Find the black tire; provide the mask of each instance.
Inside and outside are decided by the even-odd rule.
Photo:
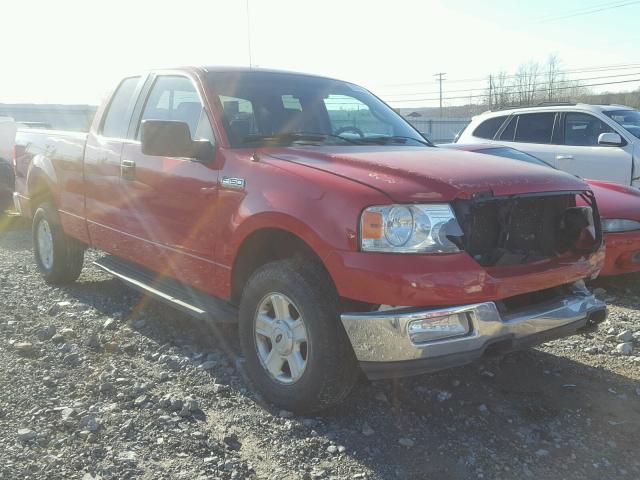
[[[339,319],[338,296],[330,279],[324,270],[316,264],[291,259],[265,264],[252,275],[244,289],[240,306],[239,330],[241,347],[245,356],[247,373],[252,383],[265,399],[283,408],[298,413],[310,413],[334,406],[346,398],[356,384],[359,370],[351,345]],[[300,378],[293,383],[284,384],[273,378],[263,366],[259,356],[255,330],[255,319],[262,300],[270,294],[281,294],[289,298],[294,304],[305,324],[308,340],[306,351],[306,365]]]
[[[79,276],[83,267],[84,257],[84,245],[65,234],[62,228],[57,211],[51,203],[45,202],[38,207],[34,215],[32,232],[33,240],[35,261],[45,281],[50,284],[66,284],[74,282]],[[53,248],[51,252],[52,258],[48,257],[48,261],[43,261],[43,256],[38,238],[38,232],[42,222],[46,222],[51,235]]]

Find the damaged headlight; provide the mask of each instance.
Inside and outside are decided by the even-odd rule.
[[[363,251],[391,252],[404,253],[447,253],[460,251],[458,247],[450,238],[462,237],[463,233],[449,204],[424,204],[422,205],[395,205],[373,206],[364,210],[361,217],[361,247]]]
[[[601,219],[601,223],[603,232],[607,233],[624,232],[636,230],[640,230],[640,222],[634,220],[624,219]]]

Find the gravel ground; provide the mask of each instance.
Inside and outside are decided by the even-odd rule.
[[[217,331],[134,292],[90,264],[99,253],[88,252],[83,274],[74,286],[52,288],[41,282],[32,258],[30,234],[18,220],[0,234],[0,479],[36,478],[121,479],[275,478],[280,479],[350,478],[491,479],[532,478],[567,479],[640,478],[640,276],[627,276],[593,285],[610,304],[609,320],[598,331],[546,344],[542,347],[435,374],[396,381],[369,382],[362,380],[350,398],[338,408],[313,417],[298,417],[268,405],[251,392],[242,373],[242,363],[233,327]]]

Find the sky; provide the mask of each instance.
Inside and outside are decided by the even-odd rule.
[[[502,70],[512,73],[521,64],[531,60],[544,62],[551,53],[560,57],[562,68],[575,69],[604,65],[640,64],[640,28],[640,2],[593,0],[480,1],[376,0],[186,0],[174,1],[154,0],[3,0],[0,33],[0,103],[57,103],[98,104],[120,77],[146,69],[182,65],[249,65],[249,49],[253,66],[317,73],[347,80],[367,87],[395,106],[408,106],[392,102],[408,92],[426,92],[425,98],[434,98],[434,73],[446,72],[445,89],[482,88],[482,81],[466,83],[459,80],[485,78]],[[622,6],[586,15],[559,18],[593,5],[606,7],[626,3]],[[610,88],[610,90],[639,88],[639,82]]]

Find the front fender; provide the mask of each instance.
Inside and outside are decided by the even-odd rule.
[[[353,251],[358,249],[358,225],[361,212],[365,206],[390,202],[384,194],[368,186],[307,166],[265,156],[258,161],[250,161],[248,151],[225,151],[227,156],[222,176],[244,179],[244,188],[221,187],[217,199],[217,237],[215,258],[220,267],[222,289],[230,285],[231,271],[243,242],[254,232],[265,229],[279,229],[294,235],[307,244],[323,262],[333,250]]]
[[[230,255],[234,259],[238,251],[245,240],[252,234],[260,230],[267,229],[277,229],[285,231],[298,237],[306,243],[318,256],[323,261],[330,252],[332,247],[322,238],[320,233],[316,231],[309,225],[305,222],[287,213],[272,211],[267,211],[256,214],[246,219],[238,227],[235,231],[230,245],[231,249]]]

